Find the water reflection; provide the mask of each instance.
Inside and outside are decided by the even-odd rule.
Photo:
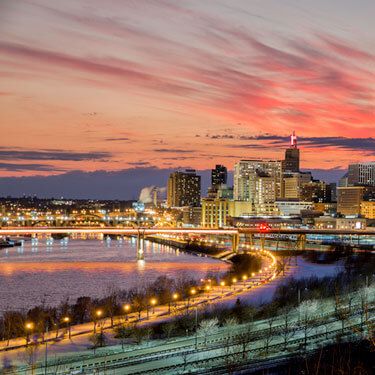
[[[80,296],[102,296],[109,285],[115,283],[121,290],[149,283],[161,275],[166,275],[172,277],[179,277],[184,274],[198,278],[204,277],[209,270],[225,271],[229,266],[222,262],[208,258],[202,258],[177,251],[166,246],[145,241],[145,261],[136,261],[136,241],[132,239],[113,239],[109,240],[105,238],[101,240],[86,240],[60,239],[52,241],[43,239],[28,241],[21,247],[4,249],[0,251],[0,309],[10,308],[28,308],[42,302],[44,293],[48,295],[47,304],[55,305],[68,296],[73,301]]]

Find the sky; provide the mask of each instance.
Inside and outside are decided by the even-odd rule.
[[[21,189],[27,194],[33,192],[35,181],[43,181],[43,195],[59,194],[80,195],[83,188],[70,187],[72,174],[79,185],[81,177],[91,176],[94,186],[104,174],[109,185],[113,176],[122,176],[128,183],[114,194],[128,198],[136,193],[130,182],[135,172],[143,177],[138,185],[163,184],[165,173],[175,169],[192,168],[207,170],[220,162],[231,170],[238,159],[264,158],[281,159],[292,130],[298,134],[302,168],[316,170],[331,181],[352,162],[375,160],[375,118],[374,107],[375,77],[375,2],[371,0],[140,0],[73,1],[41,0],[0,0],[0,194],[19,194]],[[97,194],[87,186],[87,195],[113,196],[103,189]],[[55,182],[58,175],[61,183],[57,192]],[[157,183],[150,180],[150,176],[157,176]]]

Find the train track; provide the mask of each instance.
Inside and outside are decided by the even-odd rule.
[[[247,333],[249,340],[258,341],[266,334],[270,334],[274,336],[280,335],[285,331],[285,327],[282,323],[271,328],[262,329],[248,333],[250,326],[246,325],[237,329],[230,335],[221,332],[211,336],[202,346],[202,337],[198,337],[198,349],[195,348],[195,338],[189,337],[189,338],[170,343],[171,348],[160,351],[155,345],[155,351],[147,354],[142,353],[142,349],[138,350],[139,353],[134,352],[113,354],[100,357],[92,361],[88,360],[80,365],[73,366],[68,363],[58,363],[50,364],[52,373],[67,374],[76,372],[89,373],[94,369],[99,370],[128,367],[148,363],[155,361],[165,360],[184,355],[193,355],[199,353],[208,353],[222,348],[225,341],[231,340],[231,346],[237,346],[241,344],[240,334]],[[339,322],[341,320],[334,317],[334,312],[321,315],[308,329],[316,329],[320,327]],[[341,328],[336,330],[317,334],[308,337],[308,342],[319,337],[326,338],[331,335],[344,330]],[[305,338],[301,338],[288,341],[288,348],[291,344],[304,342]],[[361,328],[361,323],[353,326],[345,327],[344,331]],[[303,326],[290,328],[289,331],[299,332],[304,330]],[[270,345],[269,350],[279,348],[285,344],[283,342],[274,345]],[[357,317],[362,311],[356,310],[351,314],[350,319]],[[260,351],[263,348],[250,349],[248,353]],[[352,310],[359,305],[353,305]],[[60,366],[60,372],[55,370]],[[73,363],[77,363],[76,359]],[[370,309],[373,311],[374,307]]]

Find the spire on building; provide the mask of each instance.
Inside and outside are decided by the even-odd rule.
[[[291,148],[297,148],[297,137],[295,133],[295,131],[293,131],[292,135],[290,137],[290,144]]]

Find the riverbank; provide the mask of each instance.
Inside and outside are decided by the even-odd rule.
[[[162,280],[166,289],[154,289],[162,287],[159,281],[149,287],[150,292],[145,291],[134,300],[134,291],[130,291],[127,295],[133,295],[133,301],[124,296],[120,297],[124,304],[129,304],[129,311],[125,317],[124,305],[119,305],[120,295],[113,295],[101,300],[88,300],[86,296],[75,306],[62,305],[60,310],[47,308],[43,310],[42,306],[29,311],[26,317],[16,312],[7,315],[8,322],[3,322],[2,327],[6,327],[17,322],[24,322],[25,327],[30,323],[30,328],[26,329],[17,325],[18,329],[24,332],[25,337],[29,336],[31,342],[35,344],[47,341],[53,342],[64,340],[70,330],[70,336],[89,335],[93,333],[93,327],[99,325],[104,330],[108,330],[114,325],[123,323],[125,318],[128,322],[132,322],[143,325],[165,320],[186,313],[190,309],[203,305],[215,303],[240,294],[267,282],[274,276],[276,261],[270,254],[265,252],[260,254],[264,260],[261,272],[241,276],[236,278],[233,274],[229,274],[227,278],[219,280],[214,278],[195,283],[190,280],[185,280],[185,285],[171,287],[170,281],[166,279]],[[11,338],[0,343],[1,350],[8,350],[26,346],[26,338]],[[86,314],[91,314],[92,320],[82,324],[75,324],[75,315],[78,308]],[[56,331],[49,329],[48,335],[44,334],[47,321],[50,327],[56,325],[60,328]],[[49,318],[41,323],[37,317],[41,315]],[[12,332],[8,331],[1,334],[4,338]],[[172,302],[171,298],[176,294],[176,300]],[[87,305],[81,305],[85,300]],[[171,312],[171,302],[174,307]],[[64,323],[65,318],[70,320]],[[175,292],[172,296],[173,287]],[[95,316],[100,312],[100,316]]]

